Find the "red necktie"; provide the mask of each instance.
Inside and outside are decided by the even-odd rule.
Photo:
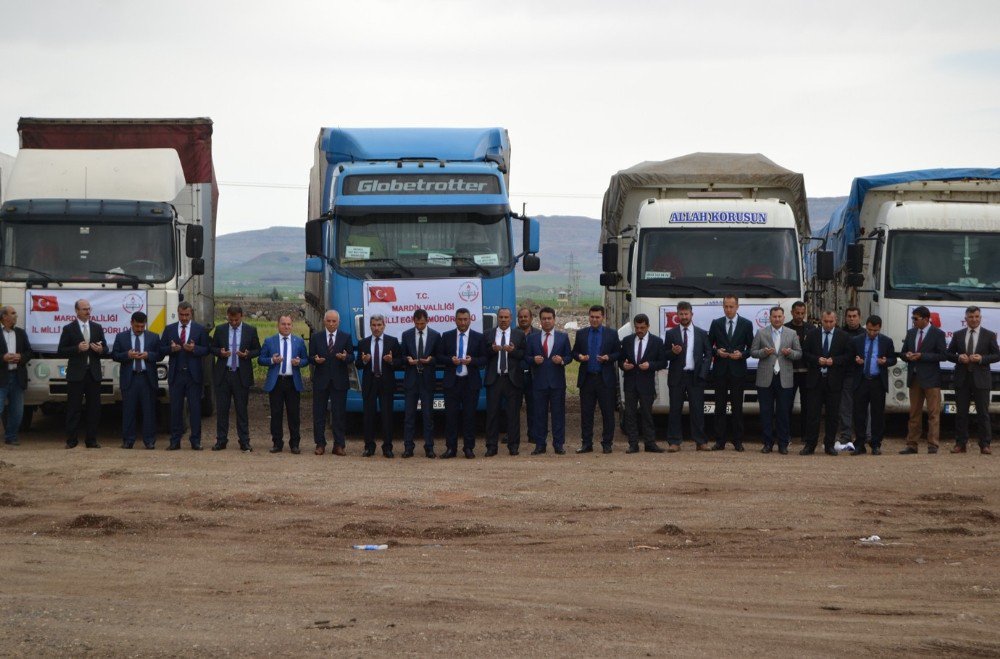
[[[546,333],[543,342],[543,352],[545,357],[548,357],[549,353],[548,343],[549,333]]]
[[[916,346],[916,352],[920,352],[922,344],[923,336],[923,330],[920,330],[918,334],[918,340]]]
[[[180,338],[180,342],[182,345],[186,343],[186,325],[182,325],[181,330]]]

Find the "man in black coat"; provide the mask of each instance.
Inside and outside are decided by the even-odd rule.
[[[970,401],[975,403],[980,436],[980,451],[984,454],[991,454],[991,431],[989,409],[993,375],[990,370],[990,365],[1000,360],[996,333],[981,327],[981,310],[976,306],[968,306],[965,316],[966,327],[954,334],[947,350],[948,359],[956,364],[954,375],[956,406],[956,443],[951,453],[965,453],[969,434],[969,419]]]
[[[575,453],[588,453],[593,451],[593,436],[596,405],[600,406],[603,424],[601,442],[603,453],[607,454],[612,452],[615,431],[616,367],[619,358],[620,344],[616,331],[604,326],[605,312],[603,305],[592,305],[589,311],[589,327],[579,330],[576,334],[571,357],[580,362],[577,385],[579,390],[581,409],[581,446]]]
[[[649,333],[649,317],[645,314],[637,314],[633,319],[633,333],[622,340],[619,352],[618,365],[623,374],[623,392],[624,396],[623,419],[628,440],[627,454],[639,452],[640,429],[637,420],[637,413],[641,418],[641,431],[644,447],[647,452],[664,452],[656,445],[652,409],[656,395],[655,372],[666,367],[666,355],[663,342],[659,337]]]
[[[669,364],[668,381],[669,395],[668,452],[680,451],[682,439],[682,411],[685,396],[688,400],[692,435],[698,450],[709,450],[704,429],[704,389],[709,376],[712,361],[711,348],[707,332],[693,325],[693,311],[689,302],[683,301],[677,304],[677,326],[666,332],[664,342]]]
[[[24,401],[24,391],[27,387],[27,364],[34,357],[27,334],[22,328],[16,327],[17,311],[11,306],[4,306],[0,315],[0,324],[2,328],[0,335],[0,352],[3,356],[3,363],[0,367],[0,415],[6,410],[5,444],[15,446],[19,444],[17,434],[23,418]]]
[[[316,455],[323,455],[326,447],[325,429],[327,412],[330,413],[333,436],[332,454],[342,456],[346,454],[346,436],[345,427],[347,394],[349,387],[348,367],[354,359],[354,347],[349,333],[339,330],[340,316],[336,310],[328,310],[324,315],[324,330],[311,334],[308,352],[312,370],[313,400],[313,430]]]
[[[216,388],[217,418],[216,443],[212,446],[212,451],[225,450],[228,440],[230,403],[235,407],[237,432],[240,448],[244,453],[252,452],[250,441],[248,411],[249,393],[254,381],[253,362],[259,357],[261,346],[256,328],[243,322],[243,311],[240,305],[230,305],[227,310],[227,323],[217,328],[213,334],[210,351],[216,358],[214,369],[214,384]]]
[[[907,379],[910,405],[907,444],[900,454],[916,454],[922,431],[924,402],[926,401],[928,416],[927,453],[937,453],[939,449],[939,434],[942,403],[941,387],[942,383],[940,363],[947,358],[947,343],[945,333],[930,323],[930,310],[925,306],[918,306],[913,310],[912,317],[913,327],[906,333],[900,356],[907,364]]]
[[[137,433],[136,420],[140,409],[142,416],[142,440],[146,449],[154,449],[156,428],[155,411],[155,402],[158,386],[156,364],[160,357],[159,350],[160,336],[146,329],[147,317],[145,313],[138,311],[132,314],[130,331],[121,332],[116,335],[112,349],[112,358],[121,365],[119,370],[122,401],[122,448],[127,449],[133,448]]]
[[[435,459],[434,442],[433,407],[436,379],[436,353],[441,334],[428,326],[428,315],[425,309],[416,309],[413,315],[413,327],[403,332],[401,341],[403,361],[405,367],[404,380],[404,449],[403,458],[413,457],[414,452],[418,411],[421,415],[425,457]]]
[[[803,360],[793,360],[793,372],[792,405],[794,405],[794,399],[797,392],[799,397],[800,413],[799,419],[798,436],[804,439],[806,432],[808,419],[811,414],[808,397],[805,390],[806,388],[807,366]],[[800,300],[793,303],[791,307],[791,319],[784,326],[796,332],[801,346],[806,335],[817,326],[807,320],[807,305]]]
[[[826,310],[821,315],[821,327],[812,329],[807,335],[802,348],[804,361],[808,369],[805,384],[805,393],[810,411],[801,455],[812,455],[817,447],[821,413],[824,413],[825,428],[824,451],[827,455],[836,456],[835,446],[839,416],[850,338],[846,332],[836,327],[837,316],[834,311]]]
[[[100,448],[97,439],[101,408],[101,388],[102,372],[101,359],[110,358],[110,350],[105,340],[102,326],[90,320],[91,304],[85,298],[75,302],[76,319],[63,327],[57,350],[57,356],[67,358],[66,376],[67,386],[66,448],[75,448],[78,444],[78,435],[85,400],[85,444],[87,448]]]
[[[523,361],[522,380],[522,393],[528,439],[531,444],[537,444],[534,434],[534,404],[532,370],[532,365],[526,357]],[[530,308],[522,307],[517,312],[517,325],[525,340],[525,356],[528,338],[531,334],[539,331],[533,324],[533,314]],[[506,420],[507,428],[513,423],[520,423],[520,420]]]
[[[370,317],[370,335],[359,342],[355,364],[361,379],[361,387],[363,402],[363,426],[365,446],[362,457],[372,457],[375,452],[375,425],[378,418],[383,437],[382,450],[384,458],[393,458],[393,429],[392,418],[396,380],[395,370],[402,365],[402,353],[399,343],[395,337],[385,334],[385,319],[380,313]]]
[[[727,436],[727,418],[730,412],[726,407],[731,407],[732,423],[732,443],[736,451],[743,451],[743,402],[747,371],[747,363],[754,334],[752,321],[738,315],[739,301],[736,295],[727,295],[723,300],[724,316],[713,320],[708,333],[714,359],[712,370],[712,379],[715,390],[714,432],[716,440],[711,450],[724,450]]]
[[[486,363],[485,341],[482,334],[470,329],[471,315],[468,309],[462,308],[455,311],[456,329],[443,332],[440,343],[436,361],[444,370],[442,381],[445,399],[446,425],[446,451],[441,455],[442,460],[457,457],[457,443],[460,430],[463,437],[463,455],[468,459],[474,458],[475,436],[475,413],[482,384],[480,371]]]
[[[866,443],[864,439],[868,414],[871,416],[871,455],[881,455],[881,447],[884,431],[884,417],[885,399],[889,389],[889,370],[898,360],[892,339],[881,334],[882,319],[876,315],[870,315],[866,322],[866,333],[853,338],[850,344],[849,355],[858,367],[855,371],[854,386],[854,421],[856,441],[852,455],[862,455],[867,453]]]
[[[497,313],[497,326],[485,334],[487,357],[484,382],[487,389],[486,450],[485,457],[492,457],[498,454],[500,417],[507,419],[507,447],[511,456],[518,455],[520,440],[520,416],[522,393],[523,360],[525,345],[524,335],[517,327],[511,327],[512,314],[509,308],[500,308]]]

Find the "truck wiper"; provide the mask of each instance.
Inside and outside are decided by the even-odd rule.
[[[14,269],[39,275],[45,278],[46,281],[56,283],[60,286],[64,286],[61,282],[57,282],[52,276],[47,273],[30,268],[9,264],[4,264],[2,267]]]
[[[746,286],[759,288],[768,290],[778,295],[782,296],[786,296],[786,291],[775,286],[769,284],[728,277],[721,280],[723,283],[736,286]]]
[[[960,300],[964,299],[962,295],[950,289],[943,287],[920,285],[920,291],[933,291],[941,293],[951,297],[953,299]],[[917,299],[929,299],[925,293],[917,295]]]
[[[142,282],[138,276],[130,274],[124,272],[104,271],[89,271],[89,274],[97,274],[108,275],[116,277],[120,277],[126,279],[135,283],[135,284],[139,284]]]
[[[485,267],[478,263],[474,259],[464,256],[458,256],[454,255],[450,258],[461,260],[473,266],[482,274],[487,277],[491,274]]]
[[[700,286],[686,283],[674,282],[669,282],[666,280],[655,280],[657,286],[665,286],[683,288],[700,292],[710,297],[716,294],[712,291]]]
[[[384,257],[377,258],[364,259],[364,263],[379,262],[388,263],[395,266],[406,273],[410,276],[414,276],[414,272],[409,268],[403,265],[401,262],[394,258]]]

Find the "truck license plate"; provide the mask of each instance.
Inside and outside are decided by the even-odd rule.
[[[707,402],[703,404],[704,412],[706,414],[715,414],[715,402]],[[730,403],[727,403],[726,408],[726,413],[730,415],[732,411],[732,407]]]
[[[432,410],[444,410],[444,399],[433,399]],[[417,410],[422,410],[422,401],[418,400],[417,405]]]
[[[944,403],[942,411],[946,414],[957,414],[957,403]],[[970,403],[969,411],[970,415],[976,414],[976,407],[974,403]]]

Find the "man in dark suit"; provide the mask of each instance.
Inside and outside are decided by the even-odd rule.
[[[853,422],[853,402],[855,371],[859,368],[850,357],[844,368],[844,385],[842,389],[840,408],[840,420],[838,424],[838,439],[843,445],[852,441],[854,427]],[[841,328],[849,337],[849,342],[854,337],[865,334],[865,329],[862,324],[861,313],[858,307],[851,306],[845,309],[844,316],[844,322]],[[870,415],[866,422],[866,430],[865,439],[870,441]]]
[[[413,327],[403,332],[401,344],[404,367],[404,448],[403,459],[414,455],[417,416],[419,411],[421,417],[425,457],[432,459],[436,457],[434,449],[434,434],[433,407],[436,378],[436,355],[440,338],[440,333],[428,327],[428,315],[425,309],[417,309],[413,315]]]
[[[824,453],[833,456],[839,455],[834,449],[839,421],[839,410],[844,382],[844,370],[848,361],[849,335],[837,327],[837,316],[834,311],[826,310],[821,315],[821,327],[809,331],[802,347],[803,359],[808,369],[804,394],[808,399],[809,417],[801,455],[811,455],[815,452],[818,442],[821,413],[825,411]]]
[[[577,384],[580,392],[581,412],[581,446],[575,453],[588,453],[593,451],[593,438],[595,406],[600,405],[603,423],[601,443],[603,453],[611,453],[615,431],[615,405],[617,382],[616,365],[619,357],[620,343],[616,332],[604,326],[605,310],[603,306],[593,304],[589,311],[589,327],[577,331],[571,357],[580,363]]]
[[[940,363],[947,358],[947,343],[945,333],[930,323],[930,310],[925,306],[918,306],[913,310],[912,317],[913,327],[907,331],[900,355],[907,364],[907,379],[910,405],[907,444],[900,454],[916,454],[922,432],[924,403],[926,399],[928,416],[927,453],[937,453],[939,449],[940,416],[942,405]]]
[[[482,384],[480,369],[486,364],[486,349],[483,335],[470,329],[471,317],[469,309],[461,308],[455,311],[456,329],[442,333],[437,356],[438,365],[444,368],[442,383],[444,392],[446,419],[446,451],[441,455],[442,459],[453,458],[457,456],[457,444],[460,427],[463,438],[463,454],[468,459],[474,458],[475,434],[475,413]]]
[[[34,357],[27,334],[22,328],[16,327],[17,313],[12,306],[4,306],[0,315],[0,324],[2,328],[0,335],[0,352],[3,356],[3,364],[0,368],[0,416],[6,411],[5,444],[14,446],[19,445],[17,434],[23,418],[24,401],[24,391],[27,387],[27,364]]]
[[[637,314],[633,319],[633,333],[622,340],[619,352],[618,365],[623,371],[623,387],[624,397],[623,418],[628,441],[627,454],[639,452],[640,431],[636,413],[641,417],[642,438],[646,452],[663,453],[663,449],[656,445],[652,409],[656,394],[655,376],[657,371],[666,367],[666,355],[662,340],[649,332],[649,317],[645,314]]]
[[[965,453],[969,434],[969,419],[970,401],[975,403],[980,436],[979,446],[982,454],[991,454],[991,430],[989,408],[992,384],[991,364],[1000,360],[996,333],[981,327],[981,310],[976,306],[970,306],[966,309],[965,320],[966,327],[954,334],[947,350],[948,359],[956,364],[954,376],[956,407],[956,442],[951,453]]]
[[[808,398],[806,391],[807,366],[802,359],[793,360],[793,372],[792,405],[797,392],[799,397],[800,411],[798,437],[804,438],[807,431],[807,420],[811,413],[808,404]],[[801,346],[807,334],[814,329],[815,325],[807,320],[807,308],[805,303],[801,300],[793,303],[791,307],[791,319],[784,326],[794,331],[798,337]]]
[[[241,450],[247,453],[253,451],[250,442],[248,412],[249,393],[254,381],[253,360],[259,357],[261,347],[256,328],[243,322],[243,311],[240,305],[230,305],[227,310],[227,324],[216,329],[212,337],[211,352],[216,358],[214,369],[214,381],[216,389],[217,411],[217,426],[216,443],[212,446],[212,451],[225,450],[228,440],[230,403],[235,407],[237,434]]]
[[[170,405],[170,438],[168,450],[176,450],[180,448],[183,432],[183,422],[184,403],[186,398],[190,427],[190,442],[192,450],[201,450],[201,437],[202,423],[201,402],[204,391],[204,381],[202,360],[209,352],[208,333],[204,326],[193,321],[193,307],[190,302],[182,301],[177,308],[178,322],[168,325],[163,332],[157,352],[162,356],[169,356],[168,381]]]
[[[339,330],[340,316],[336,310],[328,310],[324,315],[324,331],[312,333],[309,344],[309,355],[312,366],[313,406],[313,430],[316,455],[323,455],[326,447],[325,433],[327,412],[330,412],[333,437],[332,455],[346,456],[346,439],[345,428],[347,392],[349,388],[348,366],[354,359],[354,347],[349,333]]]
[[[375,423],[379,420],[383,438],[382,451],[384,458],[394,458],[392,438],[393,431],[392,422],[393,404],[396,380],[395,371],[402,363],[402,353],[398,341],[390,335],[384,334],[385,326],[384,316],[377,314],[370,317],[370,335],[359,342],[355,364],[361,379],[361,386],[363,401],[363,425],[365,446],[362,457],[372,457],[375,452]]]
[[[100,448],[97,439],[101,408],[101,389],[102,371],[101,360],[110,357],[102,326],[90,320],[91,304],[85,298],[75,302],[76,319],[63,327],[57,350],[58,356],[67,359],[66,375],[67,391],[66,448],[75,448],[78,443],[78,435],[85,399],[86,403],[85,422],[85,444],[87,448]]]
[[[122,449],[132,449],[136,438],[136,418],[140,410],[142,415],[142,438],[145,449],[153,449],[155,444],[155,399],[158,386],[155,363],[159,360],[159,347],[160,337],[156,334],[146,330],[147,316],[142,312],[134,312],[131,317],[131,330],[117,333],[112,348],[112,358],[120,364],[120,390],[122,394]]]
[[[871,416],[871,441],[872,455],[881,455],[881,447],[884,431],[884,416],[885,400],[889,387],[889,369],[898,362],[892,339],[880,334],[882,319],[876,315],[870,315],[866,322],[866,333],[851,340],[849,355],[859,368],[855,371],[854,400],[855,449],[851,455],[862,455],[868,452],[864,441],[868,414]]]
[[[697,450],[709,450],[704,429],[704,390],[711,368],[711,346],[707,332],[693,325],[693,311],[689,302],[683,301],[677,304],[677,326],[667,331],[664,340],[669,366],[668,378],[669,398],[668,441],[670,453],[681,450],[682,434],[682,414],[684,399],[688,399],[692,434]]]
[[[530,335],[526,341],[526,359],[532,366],[532,382],[534,402],[534,439],[536,446],[531,455],[538,455],[546,452],[549,419],[551,414],[553,449],[556,454],[565,454],[565,400],[566,390],[565,367],[572,357],[569,339],[567,333],[555,330],[555,311],[550,307],[543,307],[539,313],[541,331]]]
[[[534,435],[534,402],[532,380],[532,364],[526,359],[521,362],[523,366],[522,375],[522,387],[523,407],[525,414],[526,429],[529,442],[537,445]],[[532,325],[533,317],[531,309],[522,306],[517,313],[517,326],[524,336],[526,349],[528,339],[531,334],[540,331]],[[520,423],[520,419],[516,420],[506,420],[508,431],[511,423]]]
[[[268,337],[263,343],[258,360],[258,364],[269,367],[263,385],[263,390],[268,393],[270,412],[270,430],[272,441],[271,453],[280,453],[283,449],[283,416],[287,414],[290,453],[300,454],[300,396],[304,387],[300,371],[309,361],[308,352],[305,342],[301,337],[291,334],[293,322],[291,315],[280,315],[277,323],[278,333]]]
[[[713,320],[708,333],[714,359],[712,370],[712,378],[715,394],[714,428],[715,440],[712,450],[724,450],[727,439],[727,418],[731,412],[726,408],[731,408],[732,422],[732,443],[736,451],[743,451],[743,404],[747,367],[754,331],[751,321],[738,315],[739,301],[736,295],[726,295],[723,300],[724,316]]]
[[[487,389],[486,450],[485,458],[497,455],[498,451],[500,419],[502,414],[507,420],[508,440],[507,445],[510,455],[518,455],[520,440],[520,418],[524,349],[524,335],[517,327],[511,327],[512,314],[509,308],[500,308],[497,313],[498,326],[488,331],[485,338],[488,349],[484,383]]]

